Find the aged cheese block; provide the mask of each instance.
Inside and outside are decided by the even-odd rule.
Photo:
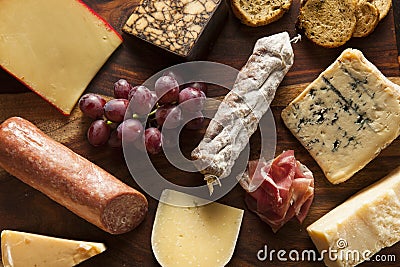
[[[308,227],[307,230],[314,243],[319,251],[324,253],[324,260],[327,266],[355,266],[373,255],[385,247],[391,246],[400,240],[400,168],[398,168],[386,177],[360,192],[355,195],[345,202],[331,211]]]
[[[126,22],[123,30],[143,40],[187,59],[193,59],[200,55],[203,51],[213,40],[222,27],[222,22],[225,18],[227,14],[227,6],[223,0],[147,0],[143,0]]]
[[[1,242],[2,260],[4,267],[69,267],[74,266],[106,250],[105,246],[101,243],[77,241],[51,237],[35,234],[13,231],[7,230],[3,230],[1,234]]]
[[[0,65],[14,76],[52,104],[65,114],[69,114],[84,90],[101,67],[122,41],[121,37],[102,19],[80,1],[76,0],[60,0],[56,1],[40,0],[9,0],[1,2],[0,15],[1,20],[0,27]]]
[[[400,87],[390,81],[371,63],[366,59],[360,51],[353,49],[346,49],[337,60],[314,81],[291,103],[283,110],[282,115],[284,123],[315,159],[331,183],[336,184],[346,181],[378,155],[380,151],[398,137],[400,129]]]
[[[169,201],[166,203],[187,203],[190,207],[180,206],[175,206],[160,202],[158,206],[153,228],[151,240],[153,252],[160,265],[164,267],[172,266],[176,267],[183,266],[203,266],[207,267],[211,266],[216,267],[226,265],[232,257],[239,232],[243,215],[243,210],[216,203],[199,206],[194,207],[194,204],[202,202],[202,200],[176,191],[167,190],[163,192],[161,201]]]

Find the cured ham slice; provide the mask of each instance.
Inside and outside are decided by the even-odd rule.
[[[284,152],[272,161],[267,162],[263,159],[249,162],[247,170],[240,179],[240,184],[247,192],[245,199],[246,204],[250,210],[254,212],[265,222],[270,225],[273,231],[277,232],[283,225],[295,216],[301,224],[306,216],[313,200],[314,194],[314,180],[312,172],[305,166],[295,159],[293,150],[289,150]]]

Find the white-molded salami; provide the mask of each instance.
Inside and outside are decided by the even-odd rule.
[[[255,45],[253,52],[245,66],[241,70],[238,75],[231,91],[225,97],[213,119],[210,123],[203,139],[198,146],[192,153],[192,157],[195,161],[196,167],[203,173],[211,191],[212,191],[212,185],[216,184],[220,178],[228,177],[236,160],[247,144],[250,137],[256,130],[260,119],[266,112],[275,95],[276,90],[293,63],[294,57],[289,35],[286,31],[281,33],[259,39]]]
[[[3,122],[0,126],[0,167],[27,184],[38,190],[84,219],[104,230],[112,234],[119,234],[127,232],[135,228],[144,218],[147,212],[148,204],[144,195],[125,184],[101,168],[52,139],[27,120],[17,117],[12,117]]]

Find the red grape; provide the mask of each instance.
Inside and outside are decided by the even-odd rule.
[[[203,127],[204,117],[203,113],[200,111],[198,111],[193,113],[185,112],[184,111],[184,115],[185,121],[188,121],[185,125],[186,129],[195,130],[201,129]],[[187,120],[191,119],[190,121]]]
[[[110,129],[106,122],[103,120],[95,120],[88,129],[87,136],[89,143],[94,146],[100,146],[106,144],[110,136]]]
[[[159,101],[158,99],[159,104],[171,104],[178,101],[179,97],[179,85],[178,83],[173,77],[169,76],[160,76],[155,83],[155,90],[156,94],[159,99]]]
[[[143,126],[139,120],[133,119],[129,119],[124,121],[118,126],[117,131],[118,137],[125,142],[133,142],[139,138],[142,134],[144,129],[143,130]]]
[[[143,152],[146,152],[145,143],[145,134],[143,134],[138,138],[136,139],[134,143],[133,143],[135,148]]]
[[[155,115],[156,120],[158,125],[163,127],[167,129],[170,129],[178,127],[181,123],[182,118],[182,114],[181,109],[177,106],[169,105],[171,106],[163,106],[158,108]]]
[[[170,70],[163,72],[162,76],[169,76],[175,79],[178,83],[178,85],[182,85],[184,82],[183,78],[177,73]]]
[[[208,87],[206,83],[200,82],[192,82],[194,83],[190,83],[185,87],[190,87],[198,89],[204,93],[206,96],[208,92]]]
[[[145,130],[144,139],[145,137],[145,146],[148,153],[153,154],[158,154],[162,149],[162,135],[160,131],[156,128],[152,127]]]
[[[117,130],[113,130],[115,131],[112,131],[108,141],[108,145],[113,148],[121,148],[122,146],[122,142],[121,138],[118,137],[118,135]]]
[[[106,103],[106,100],[100,96],[96,94],[89,93],[82,96],[79,101],[79,106],[82,112],[87,116],[93,119],[97,119],[101,118],[104,114],[104,112],[103,108]]]
[[[131,97],[132,109],[133,112],[139,115],[146,115],[151,112],[156,100],[150,90],[144,86],[138,86]]]
[[[171,148],[176,147],[179,143],[179,138],[180,128],[168,129],[163,128],[162,131],[162,146],[165,148]]]
[[[136,91],[141,85],[137,85],[137,86],[132,87],[128,94],[128,99],[129,101],[133,98],[132,97]]]
[[[204,92],[203,92],[198,89],[192,87],[188,87],[184,89],[179,93],[179,101],[180,105],[179,105],[182,109],[182,110],[190,112],[194,112],[202,110],[204,105],[205,100],[205,96]]]
[[[104,108],[104,112],[107,119],[113,122],[122,122],[124,118],[129,102],[128,100],[124,99],[112,99],[105,104]]]
[[[114,97],[117,98],[128,99],[128,95],[132,87],[125,79],[121,79],[114,83]]]

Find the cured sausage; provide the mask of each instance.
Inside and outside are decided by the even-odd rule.
[[[12,117],[3,122],[0,126],[0,166],[12,175],[41,192],[87,221],[112,234],[119,234],[127,232],[135,228],[144,218],[147,212],[148,204],[144,195],[125,184],[101,168],[52,139],[27,120],[17,117]]]
[[[275,95],[276,90],[293,63],[294,56],[288,32],[281,33],[259,39],[255,45],[253,52],[246,64],[241,70],[238,75],[231,91],[227,94],[210,123],[207,129],[203,139],[198,146],[193,150],[191,155],[195,162],[197,168],[204,174],[211,193],[215,184],[219,184],[219,179],[227,177],[229,175],[234,164],[239,155],[246,146],[250,137],[256,130],[259,122],[261,118],[266,112]]]

